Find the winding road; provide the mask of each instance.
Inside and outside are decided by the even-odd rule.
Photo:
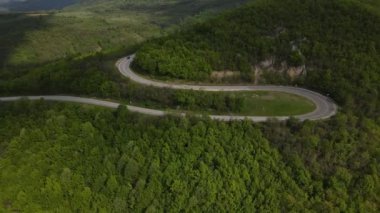
[[[316,108],[313,112],[301,115],[292,116],[300,120],[318,120],[327,119],[335,115],[337,112],[338,107],[331,99],[320,94],[306,89],[295,87],[266,85],[268,86],[218,86],[196,85],[181,84],[169,83],[151,80],[138,75],[132,71],[130,66],[134,58],[134,54],[123,58],[117,61],[116,65],[120,73],[131,80],[144,85],[160,88],[182,89],[189,90],[216,91],[270,91],[290,93],[304,97],[310,100],[315,104]],[[32,100],[37,100],[42,99],[50,101],[55,101],[70,102],[93,105],[111,108],[118,108],[121,104],[116,102],[100,100],[98,99],[69,96],[62,96],[58,95],[50,96],[43,96],[28,96],[6,97],[0,97],[0,101],[8,102],[11,101],[16,101],[25,98]],[[289,116],[272,117],[270,116],[245,116],[223,115],[210,115],[211,119],[224,121],[241,120],[247,119],[256,122],[263,122],[269,119],[286,120],[290,118]],[[174,113],[166,111],[126,105],[129,111],[154,116],[162,116]],[[184,116],[184,113],[178,113],[178,115]]]

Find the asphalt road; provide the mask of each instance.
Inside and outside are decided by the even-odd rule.
[[[157,81],[145,78],[135,73],[131,70],[130,66],[134,58],[134,54],[121,59],[115,64],[122,75],[140,84],[161,88],[182,89],[191,90],[214,91],[270,91],[290,93],[304,97],[310,100],[315,104],[316,108],[313,112],[293,117],[303,120],[317,120],[329,118],[337,113],[337,106],[334,101],[327,97],[313,91],[297,87],[281,86],[268,85],[260,86],[249,86],[243,85],[230,86],[200,85],[178,84]],[[249,119],[255,121],[265,121],[271,118],[275,118],[279,120],[285,120],[290,118],[288,116],[278,117],[252,116],[248,116],[212,115],[210,117],[214,119],[227,121],[230,120],[238,120]]]
[[[320,94],[312,91],[297,87],[279,86],[267,85],[269,86],[216,86],[198,85],[178,84],[161,82],[148,79],[138,75],[131,70],[130,65],[135,55],[132,55],[119,60],[116,64],[121,74],[135,82],[146,85],[162,88],[197,90],[210,91],[268,91],[285,92],[302,96],[312,101],[316,105],[316,109],[313,112],[302,115],[292,116],[300,120],[316,120],[327,119],[336,114],[337,112],[337,106],[331,99]],[[115,109],[120,106],[120,103],[110,101],[106,101],[93,98],[88,98],[69,96],[63,96],[59,95],[47,96],[41,95],[43,96],[27,96],[5,97],[0,97],[0,101],[6,102],[19,100],[25,98],[31,100],[37,100],[42,99],[50,101],[55,101],[70,102],[93,105]],[[286,120],[290,118],[287,116],[278,117],[262,116],[242,116],[220,115],[210,115],[211,119],[224,121],[239,120],[243,120],[247,119],[256,122],[261,122],[266,121],[269,119]],[[163,116],[169,114],[174,114],[165,111],[127,105],[126,105],[129,111],[154,116]],[[181,113],[177,115],[184,116],[185,114]]]

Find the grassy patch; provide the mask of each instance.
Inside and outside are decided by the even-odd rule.
[[[273,116],[277,116],[298,115],[307,113],[315,110],[315,106],[313,102],[303,97],[296,95],[287,93],[275,92],[255,92],[251,93],[245,93],[239,94],[246,99],[246,103],[243,108],[241,113],[245,115],[252,115]]]
[[[209,114],[217,114],[221,115],[223,114],[234,115],[257,116],[292,116],[305,114],[311,112],[316,108],[314,103],[308,99],[297,95],[286,93],[279,92],[261,91],[257,91],[255,92],[206,92],[209,93],[217,93],[218,96],[228,97],[233,100],[236,99],[242,100],[240,104],[241,106],[231,110],[231,108],[214,106],[212,107],[202,109],[196,106],[177,107],[177,110],[185,109],[187,111]]]

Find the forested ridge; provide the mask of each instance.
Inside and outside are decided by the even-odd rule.
[[[306,66],[307,74],[292,82],[288,76],[282,73],[264,73],[262,83],[289,84],[300,85],[329,94],[340,104],[359,113],[364,113],[370,116],[379,116],[380,64],[380,7],[375,3],[367,1],[329,0],[312,1],[308,0],[258,0],[246,6],[179,30],[177,33],[148,42],[137,52],[135,67],[142,70],[151,75],[194,80],[206,80],[210,78],[211,71],[220,71],[227,70],[240,71],[244,80],[252,81],[253,66],[269,59],[274,59],[275,65],[279,66],[284,62],[290,66]]]
[[[129,113],[124,107],[114,111],[74,105],[23,101],[15,103],[0,105],[1,168],[0,177],[0,210],[35,212],[40,210],[49,211],[114,212],[137,211],[157,212],[170,211],[263,212],[303,211],[326,212],[346,211],[376,212],[379,207],[379,158],[380,126],[370,120],[347,115],[340,115],[327,122],[312,122],[300,123],[292,120],[286,123],[254,124],[250,122],[238,122],[226,123],[196,118],[151,118]]]

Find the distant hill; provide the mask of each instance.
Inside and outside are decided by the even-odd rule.
[[[214,9],[220,9],[230,7],[241,3],[247,0],[237,0],[233,1],[229,0],[159,0],[161,1],[153,0],[81,0],[0,0],[0,11],[19,12],[25,12],[47,10],[53,10],[62,9],[69,6],[75,5],[74,8],[79,9],[93,9],[97,10],[110,9],[130,9],[135,10],[137,9],[144,10],[148,8],[156,9],[156,5],[160,5],[164,8],[173,6],[173,8],[177,8],[179,4],[185,6],[187,6],[187,10]],[[179,10],[178,13],[182,12],[186,12],[186,10]]]
[[[2,6],[3,10],[11,11],[35,11],[46,10],[61,9],[68,6],[79,2],[81,0],[1,0],[0,2],[0,6],[1,8]]]
[[[8,4],[2,0],[3,7],[2,11],[6,11],[5,5],[12,5],[13,11],[22,9],[37,10],[52,8],[55,3],[56,8],[66,6],[61,10],[48,12],[40,11],[34,14],[6,14],[0,17],[0,30],[2,34],[0,38],[0,67],[5,64],[18,65],[22,64],[41,63],[69,56],[90,54],[101,51],[115,51],[136,45],[153,36],[157,36],[163,31],[192,17],[209,16],[220,10],[237,6],[249,0],[158,0],[67,0],[63,1],[57,0],[29,0],[23,3],[12,2]]]

